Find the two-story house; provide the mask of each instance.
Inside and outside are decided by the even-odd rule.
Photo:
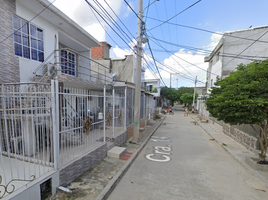
[[[118,90],[122,89],[126,90],[126,119],[127,139],[129,139],[133,136],[134,120],[134,107],[136,75],[136,59],[134,55],[127,55],[123,58],[110,58],[109,50],[112,46],[106,42],[101,42],[101,47],[97,46],[92,48],[92,58],[99,63],[101,63],[106,66],[110,66],[113,79],[113,87]],[[144,128],[146,124],[148,119],[153,118],[156,106],[154,96],[149,94],[145,92],[145,69],[146,68],[142,67],[141,72],[141,86],[140,121],[140,127]],[[92,69],[96,68],[96,63],[92,63]],[[160,95],[160,89],[159,91],[159,97]]]
[[[0,198],[15,199],[42,199],[55,193],[56,189],[59,185],[65,186],[105,157],[110,146],[123,144],[126,140],[126,115],[125,90],[113,88],[113,75],[110,65],[99,63],[91,58],[91,47],[102,45],[87,32],[47,0],[0,0],[1,21],[0,32],[0,119],[0,185],[4,185],[4,190],[1,190]]]
[[[268,38],[268,26],[263,26],[241,30],[225,32],[222,37],[220,41],[209,56],[205,57],[205,62],[209,62],[209,66],[207,72],[207,93],[209,93],[215,82],[218,78],[224,78],[229,76],[230,72],[236,71],[237,66],[242,63],[247,64],[253,61],[258,60],[262,60],[267,59],[268,50],[268,46],[267,42]],[[248,125],[241,125],[231,126],[222,122],[218,122],[223,125],[223,131],[228,135],[232,137],[246,147],[249,149],[256,151],[257,147],[257,139],[255,136],[255,134]],[[207,111],[202,99],[201,97],[199,104],[199,114],[208,119],[209,117],[209,112]],[[202,98],[207,99],[206,95]]]
[[[261,26],[263,27],[258,27],[241,30],[225,32],[217,45],[209,56],[205,57],[205,62],[209,62],[209,66],[207,72],[207,93],[214,84],[218,78],[223,78],[229,75],[231,71],[235,71],[237,66],[241,63],[246,64],[254,60],[262,60],[267,57],[268,49],[267,42],[268,38],[268,34],[266,34],[268,30],[268,26]]]

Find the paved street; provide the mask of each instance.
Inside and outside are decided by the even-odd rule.
[[[256,189],[259,182],[251,175],[236,161],[231,156],[225,152],[219,144],[212,140],[210,136],[202,130],[200,126],[193,124],[193,119],[189,116],[184,118],[182,108],[173,109],[175,114],[167,116],[165,120],[152,137],[116,187],[108,199],[111,200],[143,200],[183,199],[187,200],[198,199],[211,199],[216,200],[221,199],[250,200],[267,199],[267,192]]]

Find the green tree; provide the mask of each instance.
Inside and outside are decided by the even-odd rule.
[[[209,97],[205,102],[210,115],[216,118],[232,125],[241,124],[249,124],[254,129],[256,136],[259,140],[260,143],[261,153],[259,154],[261,161],[265,161],[268,142],[267,141],[267,132],[268,124],[267,126],[268,112],[268,60],[263,61],[256,61],[246,65],[242,64],[239,65],[236,72],[232,72],[229,76],[221,80],[217,80],[214,87],[209,95]],[[261,134],[255,129],[254,124],[258,125],[262,132]]]
[[[182,103],[191,105],[193,102],[193,93],[183,93],[180,98],[182,102]],[[198,95],[196,92],[195,96],[195,100],[198,96]]]
[[[172,88],[170,88],[164,87],[166,88],[162,88],[160,94],[162,97],[167,99],[171,101],[172,107],[174,104],[174,102],[178,100],[177,93],[176,95],[176,90]]]
[[[181,104],[183,104],[183,100],[181,98],[182,95],[186,93],[188,93],[193,94],[194,92],[194,88],[180,87],[182,88],[179,88],[176,92],[178,98],[178,102],[179,100]]]

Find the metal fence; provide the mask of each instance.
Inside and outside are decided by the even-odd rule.
[[[134,120],[134,108],[133,110],[134,106],[135,94],[135,90],[131,88],[127,88],[127,95],[126,99],[127,97],[126,105],[127,109],[126,114],[127,112],[126,119],[126,126],[128,126],[132,124],[133,124]]]
[[[23,84],[11,85],[6,84],[1,86],[0,91],[0,115],[1,119],[0,126],[0,160],[1,158],[0,179],[1,189],[0,198],[9,193],[21,187],[25,184],[43,175],[53,169],[54,163],[53,149],[52,126],[51,103],[51,89],[50,85],[42,84]],[[3,187],[6,187],[4,191],[2,191]]]
[[[63,86],[56,80],[52,80],[50,84],[33,83],[31,84],[5,84],[0,87],[0,163],[0,186],[0,199],[4,196],[18,189],[33,180],[44,175],[54,169],[58,170],[65,166],[69,163],[109,141],[112,143],[114,138],[123,133],[126,129],[126,89],[122,88],[114,89],[110,91],[106,91],[105,87],[100,91],[92,91],[85,89],[72,88]]]
[[[102,90],[104,91],[92,91],[84,89],[71,88],[63,87],[59,87],[59,142],[60,147],[59,150],[59,158],[61,167],[72,161],[82,155],[92,150],[106,142],[112,141],[117,136],[123,133],[125,129],[125,89],[114,89],[110,91]]]
[[[103,90],[94,90],[65,87],[56,80],[52,80],[51,84],[39,83],[35,83],[5,84],[0,87],[0,159],[0,184],[6,188],[11,187],[11,190],[0,190],[0,199],[10,191],[14,191],[31,181],[46,174],[54,169],[58,170],[64,167],[78,158],[93,150],[107,142],[112,143],[115,138],[126,131],[126,127],[133,123],[134,115],[134,89],[122,87],[108,90],[104,87]],[[141,118],[147,117],[153,114],[155,105],[155,101],[152,96],[148,96],[143,92],[141,95]],[[15,188],[13,190],[12,183]]]
[[[147,119],[151,119],[153,118],[154,110],[156,107],[156,100],[154,100],[154,96],[149,95],[145,95],[145,116]]]

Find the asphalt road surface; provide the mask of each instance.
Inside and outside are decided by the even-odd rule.
[[[164,121],[147,144],[116,187],[108,199],[111,200],[200,200],[204,199],[221,200],[253,200],[268,199],[268,195],[266,192],[254,189],[253,185],[257,182],[252,176],[229,155],[223,150],[221,146],[211,139],[209,135],[198,126],[193,123],[190,116],[184,117],[182,108],[174,108],[174,115],[168,115]]]

